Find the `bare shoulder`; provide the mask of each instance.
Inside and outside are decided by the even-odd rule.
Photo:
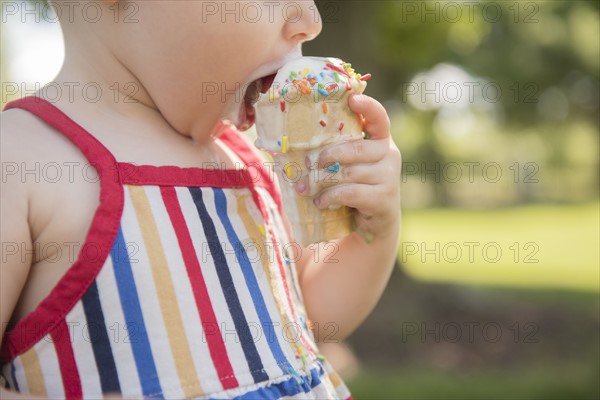
[[[31,231],[32,239],[36,240],[42,232],[49,232],[47,228],[51,220],[65,213],[71,199],[76,199],[81,204],[89,203],[92,208],[97,202],[99,187],[97,180],[87,179],[89,174],[88,162],[79,149],[75,146],[63,135],[46,123],[28,112],[18,109],[12,109],[0,113],[1,127],[0,139],[1,143],[2,178],[3,194],[3,200],[7,200],[5,196],[24,207],[25,216]],[[95,175],[93,169],[91,175]]]
[[[50,129],[23,110],[13,109],[0,113],[1,126],[0,133],[0,158],[2,162],[2,199],[4,204],[17,204],[24,205],[28,203],[30,185],[27,184],[27,179],[23,179],[23,175],[32,167],[42,146],[40,142],[33,139],[45,129]],[[18,210],[12,209],[13,213]]]
[[[23,163],[36,161],[55,160],[63,154],[67,156],[78,153],[69,144],[67,139],[58,133],[50,126],[29,112],[19,109],[11,109],[0,113],[1,126],[0,137],[2,148],[2,158],[3,162],[19,162]]]

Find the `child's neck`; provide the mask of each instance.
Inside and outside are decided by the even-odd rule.
[[[118,78],[111,82],[102,77],[98,69],[90,68],[88,63],[78,60],[74,63],[67,61],[55,80],[40,91],[40,96],[51,102],[102,142],[113,154],[118,161],[129,162],[140,165],[173,165],[183,167],[201,167],[206,162],[231,167],[230,157],[225,155],[220,145],[215,144],[209,135],[214,126],[206,125],[206,141],[197,141],[173,128],[160,112],[139,83],[139,90],[133,90],[139,81],[132,76],[114,74]],[[61,95],[55,96],[60,89]]]
[[[134,123],[139,124],[135,130],[140,131],[153,131],[158,125],[171,134],[177,134],[195,143],[206,144],[211,143],[210,133],[219,120],[219,112],[214,104],[202,103],[196,114],[201,117],[189,122],[189,128],[177,129],[170,124],[139,79],[131,72],[112,54],[103,45],[88,49],[83,49],[67,44],[65,61],[63,67],[54,82],[41,91],[42,96],[70,115],[94,115],[97,120],[99,116],[106,122],[125,118],[132,129]],[[60,96],[55,95],[60,90]]]

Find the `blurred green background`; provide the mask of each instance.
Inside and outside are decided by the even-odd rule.
[[[596,399],[600,397],[600,364],[599,135],[600,1],[410,1],[346,0],[342,1],[316,1],[325,25],[321,36],[304,47],[306,55],[335,56],[351,62],[358,72],[373,74],[366,93],[382,101],[392,119],[392,135],[403,154],[402,194],[403,223],[398,265],[380,303],[363,325],[344,344],[328,343],[323,349],[346,377],[355,399]],[[56,23],[24,27],[16,23],[2,33],[2,82],[21,82],[26,75],[31,82],[50,80],[61,61],[48,61],[41,69],[22,48],[37,43],[52,54],[56,53]]]
[[[403,155],[402,194],[403,222],[399,264],[377,309],[348,340],[348,349],[339,349],[338,355],[356,399],[596,399],[600,397],[599,201],[599,92],[600,36],[599,1],[368,1],[317,1],[325,25],[320,37],[304,46],[306,55],[334,55],[352,63],[356,71],[373,74],[366,93],[382,101],[392,119],[392,134]]]

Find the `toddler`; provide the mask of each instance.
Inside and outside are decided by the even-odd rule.
[[[355,233],[336,241],[301,249],[292,241],[273,172],[241,132],[253,125],[256,96],[268,89],[279,66],[301,55],[301,44],[318,36],[322,25],[313,1],[156,1],[102,0],[81,2],[51,1],[59,17],[65,40],[65,62],[57,78],[36,94],[9,103],[2,114],[2,185],[1,346],[2,398],[190,398],[299,399],[350,398],[349,390],[318,350],[317,342],[344,339],[365,319],[380,297],[391,272],[398,244],[400,153],[391,140],[389,119],[381,104],[364,95],[350,97],[350,109],[364,117],[366,140],[329,146],[320,155],[319,166],[340,163],[337,179],[318,182],[317,208],[341,205],[356,208]],[[309,195],[305,180],[295,185],[299,193]]]

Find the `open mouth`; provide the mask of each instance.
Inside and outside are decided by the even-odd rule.
[[[261,79],[261,84],[262,82],[261,89],[261,93],[264,94],[269,90],[273,83],[276,77],[276,73],[269,75],[262,78]]]
[[[244,96],[243,107],[240,107],[240,114],[239,118],[240,124],[239,129],[243,131],[248,129],[255,123],[255,113],[254,105],[258,100],[261,93],[264,94],[269,90],[274,81],[276,74],[272,74],[260,78],[250,83],[246,89]]]

